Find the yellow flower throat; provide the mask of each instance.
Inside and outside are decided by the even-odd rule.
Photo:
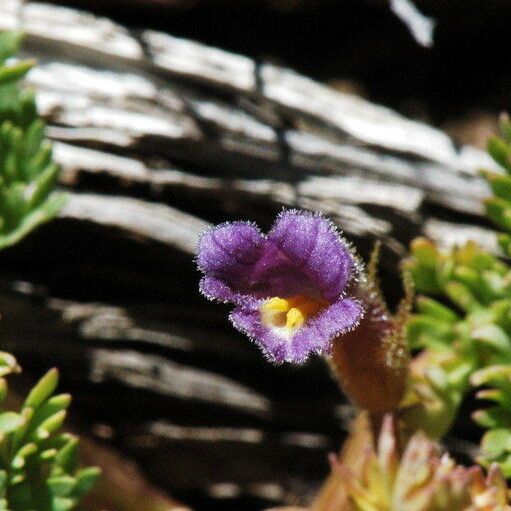
[[[262,322],[266,325],[277,328],[282,328],[291,333],[305,324],[307,320],[329,305],[326,300],[313,298],[303,295],[296,295],[288,298],[273,297],[267,300],[262,304],[260,309]]]

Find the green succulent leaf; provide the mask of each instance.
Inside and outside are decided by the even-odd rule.
[[[36,408],[43,404],[54,392],[58,384],[59,378],[59,374],[57,369],[53,368],[44,375],[33,388],[25,400],[24,407]]]
[[[4,352],[0,352],[0,378],[12,373],[20,372],[20,368],[14,356],[9,353]],[[6,382],[1,380],[0,380],[0,387]],[[2,393],[0,388],[0,390],[0,396]]]
[[[78,439],[62,431],[71,397],[67,394],[54,395],[59,381],[58,371],[54,368],[41,378],[29,393],[19,411],[5,407],[8,387],[5,377],[20,370],[15,358],[9,353],[0,352],[0,511],[68,511],[76,509],[84,495],[90,490],[100,472],[95,468],[79,468],[77,459]],[[34,93],[20,87],[20,81],[33,66],[34,61],[14,59],[22,40],[21,32],[2,32],[0,36],[0,250],[18,242],[38,226],[54,217],[65,203],[66,195],[55,191],[60,169],[53,161],[51,144],[45,139],[45,125],[38,115]]]
[[[405,404],[403,416],[412,426],[425,429],[429,434],[443,436],[458,412],[464,397],[475,388],[477,397],[485,402],[484,407],[474,412],[471,418],[488,431],[482,436],[480,462],[488,466],[493,462],[497,462],[507,477],[511,477],[511,265],[471,242],[449,250],[441,250],[430,241],[420,238],[411,244],[411,256],[404,265],[409,270],[417,290],[426,295],[417,299],[417,313],[409,320],[407,332],[410,346],[422,352],[412,361],[410,376],[412,395]],[[511,258],[511,119],[503,114],[499,121],[502,136],[491,138],[488,144],[488,152],[502,168],[502,172],[484,170],[480,173],[487,181],[493,193],[485,202],[487,217],[504,232],[497,237],[503,254]]]
[[[481,444],[481,451],[488,460],[496,460],[504,455],[509,455],[511,452],[511,430],[504,428],[496,428],[486,433],[483,438]]]
[[[65,195],[55,192],[60,169],[52,160],[51,145],[45,140],[45,127],[37,112],[34,94],[21,88],[18,83],[34,65],[34,61],[5,61],[15,54],[21,43],[21,34],[17,33],[0,33],[0,249],[5,248],[17,243],[34,229],[53,218],[58,212],[65,202]]]
[[[8,58],[12,57],[17,54],[21,46],[23,38],[23,33],[20,31],[9,31],[7,32],[0,32],[0,63],[4,63]]]
[[[74,491],[77,496],[81,497],[87,494],[93,487],[97,480],[100,476],[101,472],[98,468],[94,467],[90,467],[79,470],[76,475],[76,484],[74,488]]]
[[[25,420],[23,416],[14,412],[7,411],[0,414],[0,435],[4,435],[7,433],[11,433],[15,431],[24,424]]]
[[[54,395],[59,377],[57,369],[52,369],[39,380],[29,393],[19,411],[0,408],[0,510],[13,511],[54,511],[58,509],[76,509],[84,495],[91,489],[99,474],[99,470],[95,468],[78,468],[77,456],[78,440],[73,436],[61,431],[71,399],[67,393]],[[20,369],[13,357],[3,353],[0,357],[4,359],[7,367]],[[3,395],[7,394],[7,384],[5,379],[1,379]]]

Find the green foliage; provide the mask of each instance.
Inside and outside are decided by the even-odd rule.
[[[499,236],[499,243],[506,256],[511,257],[511,210],[511,122],[507,114],[503,114],[500,118],[500,129],[502,137],[494,137],[489,140],[488,145],[488,151],[494,160],[503,168],[504,172],[500,173],[488,171],[483,171],[483,175],[489,183],[494,195],[485,201],[485,206],[488,217],[498,226],[506,232]]]
[[[16,243],[37,226],[53,218],[62,206],[65,200],[64,194],[53,192],[59,173],[59,168],[52,160],[51,146],[44,138],[44,124],[38,117],[33,92],[19,88],[19,81],[30,69],[34,63],[30,61],[16,61],[8,60],[18,52],[21,41],[21,34],[16,32],[0,33],[0,249]]]
[[[99,474],[98,468],[78,469],[76,457],[78,440],[71,434],[60,432],[71,398],[68,394],[53,395],[59,380],[58,370],[52,369],[33,387],[18,412],[11,411],[4,403],[8,394],[6,378],[0,378],[0,511],[67,511],[75,509],[80,500],[92,487]],[[13,356],[0,352],[0,373],[3,376],[20,370]]]
[[[494,461],[499,463],[506,477],[511,477],[511,268],[507,263],[471,242],[448,251],[440,251],[433,243],[419,238],[412,245],[412,254],[406,265],[419,292],[435,296],[441,301],[428,297],[418,297],[417,312],[408,322],[408,338],[412,349],[423,349],[419,358],[427,359],[429,363],[412,362],[412,387],[419,388],[416,408],[404,409],[403,416],[414,426],[424,424],[431,434],[443,436],[455,418],[463,397],[474,388],[479,389],[476,396],[491,405],[474,413],[472,418],[487,431],[482,438],[480,462],[487,465]],[[493,137],[488,144],[488,152],[503,169],[502,173],[482,171],[494,195],[485,201],[487,215],[503,232],[498,239],[505,256],[511,257],[511,122],[506,115],[500,118],[501,137]],[[437,381],[425,379],[425,374],[433,369]],[[429,400],[420,395],[421,384],[425,395],[429,395]],[[414,363],[423,370],[414,370]]]
[[[405,410],[404,415],[409,421],[424,428],[433,436],[439,438],[446,433],[456,416],[459,406],[471,387],[470,375],[477,370],[501,363],[511,363],[511,268],[473,243],[445,252],[440,251],[434,244],[424,239],[417,239],[412,245],[411,258],[404,263],[412,277],[418,292],[437,295],[444,303],[430,297],[420,296],[417,301],[417,313],[410,318],[407,327],[407,336],[412,350],[425,350],[412,364],[411,372],[413,385],[428,399],[416,399],[423,405],[417,410]]]
[[[0,352],[0,511],[68,511],[76,508],[83,495],[90,490],[100,472],[95,468],[78,469],[76,457],[78,441],[75,437],[61,430],[71,398],[68,394],[53,395],[58,383],[58,372],[53,368],[34,387],[18,411],[14,411],[5,403],[8,398],[7,375],[20,370],[13,355]],[[14,32],[0,33],[0,249],[15,243],[40,224],[52,218],[63,204],[65,198],[63,194],[53,192],[60,168],[52,161],[51,145],[44,138],[44,124],[38,117],[33,93],[19,88],[19,81],[33,66],[33,61],[15,61],[11,59],[19,49],[22,34]]]

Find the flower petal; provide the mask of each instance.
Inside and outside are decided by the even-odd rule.
[[[268,240],[272,243],[295,265],[300,269],[321,292],[325,298],[332,301],[338,298],[344,290],[355,269],[355,261],[346,242],[341,237],[333,224],[323,216],[305,211],[291,210],[280,214],[268,236]]]
[[[224,302],[229,302],[234,301],[237,296],[237,293],[221,279],[209,276],[205,276],[200,280],[199,287],[200,292],[206,297],[211,300],[218,300]]]
[[[288,350],[288,345],[289,341],[285,339],[272,329],[262,323],[259,307],[256,303],[249,307],[237,307],[230,313],[230,319],[234,326],[240,331],[245,334],[261,348],[264,354],[269,361],[277,363],[282,363],[289,359]]]
[[[335,338],[354,329],[359,323],[365,313],[362,306],[358,301],[350,298],[345,298],[337,301],[316,316],[311,318],[294,336],[293,342],[296,346],[295,351],[297,357],[301,354],[306,358],[311,352],[321,354],[330,352],[331,341]]]
[[[277,363],[287,362],[300,363],[304,362],[311,353],[328,353],[332,340],[339,335],[354,328],[360,320],[363,314],[362,306],[355,300],[349,299],[342,299],[327,308],[323,312],[312,318],[292,335],[288,337],[282,335],[272,327],[264,325],[261,320],[260,303],[254,303],[244,307],[236,307],[229,317],[236,328],[247,335],[260,346],[267,358],[271,361]]]
[[[248,222],[223,223],[205,232],[199,241],[197,261],[200,270],[206,274],[201,283],[201,291],[209,298],[224,301],[242,301],[249,291],[254,268],[263,255],[267,242],[256,226]]]

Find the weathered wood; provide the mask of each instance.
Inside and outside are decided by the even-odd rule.
[[[168,206],[151,203],[131,198],[117,197],[108,197],[91,194],[70,194],[66,204],[60,213],[60,217],[103,225],[124,230],[131,234],[157,241],[170,244],[175,248],[187,253],[193,254],[196,246],[198,237],[209,225],[208,223],[186,214]]]
[[[449,137],[434,128],[408,120],[390,110],[333,90],[287,69],[152,31],[131,31],[104,19],[44,4],[0,1],[0,30],[21,27],[27,32],[25,52],[41,62],[29,75],[26,83],[36,89],[40,110],[47,122],[56,160],[62,165],[61,186],[69,191],[68,203],[54,222],[42,227],[17,246],[0,253],[0,300],[2,349],[13,349],[31,376],[56,363],[62,367],[64,386],[75,394],[74,420],[84,432],[108,442],[136,460],[149,478],[186,503],[201,508],[228,499],[237,508],[257,509],[270,504],[302,502],[327,472],[326,453],[340,443],[347,408],[321,361],[315,360],[303,368],[273,367],[264,362],[257,349],[233,331],[226,319],[228,308],[209,304],[198,295],[193,256],[198,237],[209,224],[246,217],[267,226],[282,207],[318,208],[333,219],[366,255],[377,237],[384,241],[383,284],[391,299],[397,300],[398,263],[412,238],[423,233],[445,246],[472,237],[496,251],[495,235],[482,213],[481,201],[489,192],[477,169],[494,166],[485,153],[469,147],[457,147]]]

